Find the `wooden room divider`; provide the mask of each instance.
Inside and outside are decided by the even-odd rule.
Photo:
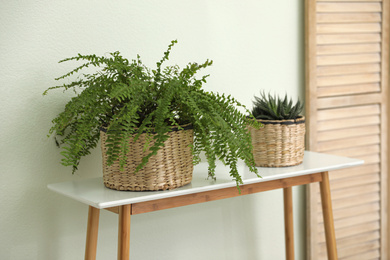
[[[387,244],[387,159],[387,116],[389,60],[389,0],[305,0],[306,102],[307,133],[306,148],[313,151],[357,158],[365,160],[365,165],[354,168],[330,173],[336,236],[339,259],[388,259]],[[308,259],[318,260],[327,258],[318,187],[312,184],[307,191],[307,237]]]

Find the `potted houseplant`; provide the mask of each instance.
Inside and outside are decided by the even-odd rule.
[[[305,118],[301,114],[304,106],[299,100],[294,104],[292,100],[287,97],[287,93],[283,99],[282,98],[261,92],[259,97],[255,96],[255,100],[253,103],[252,114],[263,126],[257,129],[250,126],[252,138],[253,150],[256,166],[261,167],[280,167],[297,165],[303,162],[304,153],[305,147],[304,143],[305,135]]]
[[[108,57],[101,57],[94,55],[79,55],[59,61],[83,61],[85,63],[55,80],[62,80],[70,77],[87,67],[96,67],[97,71],[79,76],[74,81],[47,89],[44,94],[53,89],[75,90],[76,94],[66,105],[64,111],[54,118],[49,133],[60,137],[56,142],[63,147],[62,153],[62,165],[73,167],[73,174],[77,169],[81,157],[87,155],[101,141],[103,160],[103,174],[104,184],[109,188],[121,190],[159,190],[176,188],[191,182],[193,164],[199,163],[201,151],[205,153],[209,166],[209,177],[215,178],[216,159],[220,159],[230,167],[230,174],[239,186],[242,181],[237,169],[237,160],[241,158],[248,166],[251,171],[257,173],[252,152],[251,137],[247,128],[248,124],[255,128],[259,125],[237,109],[244,106],[232,97],[205,91],[201,88],[208,75],[198,78],[194,77],[198,71],[211,65],[212,61],[208,60],[202,64],[190,63],[182,70],[177,66],[162,67],[164,61],[168,60],[171,49],[177,41],[172,41],[162,59],[158,62],[155,69],[149,69],[142,63],[138,55],[136,60],[129,61],[118,52],[110,53]]]

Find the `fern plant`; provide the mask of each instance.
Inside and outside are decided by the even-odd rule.
[[[287,94],[285,95],[284,99],[274,96],[272,96],[269,92],[267,96],[264,92],[261,92],[259,97],[255,96],[255,100],[253,103],[252,114],[256,119],[271,120],[284,120],[295,119],[299,118],[303,110],[304,106],[299,100],[294,104],[292,99],[288,99]]]
[[[174,127],[181,129],[182,124],[192,124],[194,131],[194,140],[192,151],[195,165],[200,161],[200,153],[204,150],[209,166],[209,176],[214,178],[217,158],[230,166],[230,174],[237,184],[243,183],[237,169],[237,161],[241,158],[249,167],[250,171],[257,173],[253,159],[251,139],[247,125],[258,127],[257,123],[238,110],[239,106],[250,112],[233,97],[205,91],[201,88],[209,75],[198,78],[194,77],[198,71],[212,65],[212,61],[206,60],[203,64],[189,63],[185,68],[181,69],[177,66],[171,66],[163,67],[163,63],[168,60],[171,49],[178,41],[172,41],[162,59],[158,61],[155,69],[149,69],[142,63],[139,54],[136,60],[129,61],[118,52],[110,53],[108,57],[101,57],[94,55],[80,55],[62,60],[59,63],[71,61],[84,61],[84,63],[68,73],[55,80],[63,80],[79,73],[82,69],[95,66],[98,70],[94,73],[81,74],[75,81],[48,88],[43,95],[54,89],[73,90],[77,94],[66,105],[64,111],[52,120],[53,125],[49,131],[49,135],[54,134],[59,137],[58,144],[62,146],[62,165],[71,166],[74,174],[82,157],[89,154],[98,142],[102,126],[107,133],[108,159],[108,166],[118,159],[122,168],[125,164],[128,151],[128,143],[131,138],[135,140],[143,133],[148,133],[154,140],[149,153],[138,166],[137,170],[141,169],[148,161],[164,144],[168,137],[167,133]]]

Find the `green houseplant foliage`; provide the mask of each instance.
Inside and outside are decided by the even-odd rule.
[[[80,55],[62,60],[59,63],[70,61],[84,61],[84,63],[68,73],[55,80],[62,80],[72,76],[87,67],[96,67],[97,71],[93,73],[82,74],[74,81],[50,88],[45,91],[44,96],[50,90],[56,89],[73,90],[77,94],[66,105],[64,111],[54,118],[49,133],[59,136],[58,144],[62,146],[62,165],[73,167],[73,174],[77,169],[81,157],[89,154],[99,141],[99,134],[103,126],[107,132],[108,159],[106,163],[111,164],[118,159],[122,168],[125,164],[128,151],[128,143],[131,138],[135,140],[143,133],[153,134],[154,144],[149,147],[150,153],[144,157],[142,163],[138,165],[137,170],[141,169],[148,161],[164,144],[168,137],[167,133],[174,127],[180,128],[185,124],[192,124],[194,131],[194,140],[192,151],[195,164],[199,162],[201,151],[205,153],[209,166],[209,176],[215,178],[216,159],[220,159],[230,167],[230,174],[237,184],[243,183],[237,169],[237,162],[239,158],[248,165],[250,170],[257,174],[252,153],[251,138],[246,125],[258,127],[258,123],[248,118],[238,110],[239,106],[250,112],[233,97],[209,92],[202,89],[202,84],[206,82],[207,75],[198,79],[194,76],[198,71],[211,65],[212,61],[207,60],[203,64],[191,63],[181,70],[177,65],[162,67],[163,62],[168,60],[171,49],[177,41],[172,41],[163,57],[157,64],[156,69],[149,69],[141,61],[139,56],[134,60],[130,61],[122,56],[119,52],[110,53],[108,57],[99,57],[95,55]]]
[[[283,99],[279,97],[272,96],[269,92],[267,96],[264,92],[260,92],[260,96],[255,96],[255,100],[253,103],[253,107],[252,112],[253,116],[257,119],[272,120],[284,120],[295,119],[299,118],[303,110],[304,106],[299,100],[294,104],[292,99],[288,99],[287,93]]]

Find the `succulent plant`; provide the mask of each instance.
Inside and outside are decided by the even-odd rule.
[[[253,107],[252,112],[253,116],[257,119],[272,120],[284,120],[295,119],[299,118],[304,106],[299,100],[294,104],[293,103],[292,98],[288,99],[287,93],[283,99],[275,95],[273,96],[269,92],[267,96],[264,92],[260,92],[260,97],[255,96],[255,100],[253,103]]]

